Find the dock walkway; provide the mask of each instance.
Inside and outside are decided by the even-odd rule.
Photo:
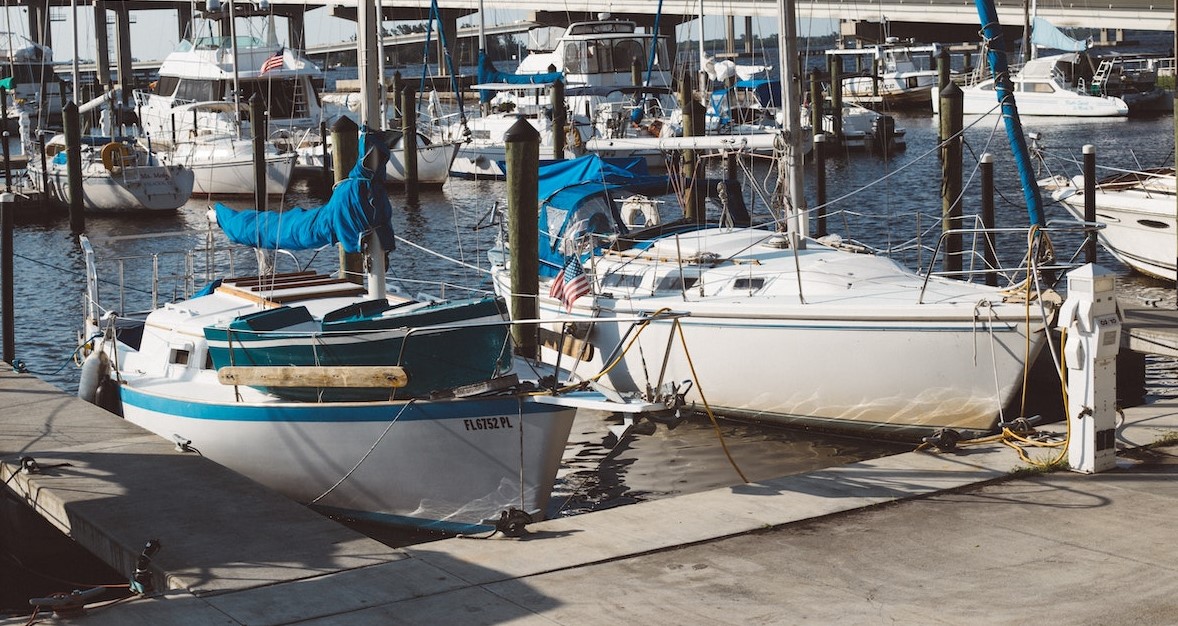
[[[1153,448],[1123,460],[1117,470],[1094,476],[1062,472],[1008,477],[1021,464],[1012,449],[997,444],[949,453],[913,452],[802,474],[532,524],[525,538],[450,539],[395,550],[363,537],[192,454],[179,453],[170,444],[27,375],[0,372],[0,405],[8,407],[0,433],[0,478],[61,529],[120,571],[130,571],[147,538],[163,544],[153,563],[162,593],[42,624],[380,624],[403,623],[522,624],[859,623],[1170,623],[1178,612],[1178,575],[1171,541],[1178,527],[1178,446]],[[1178,400],[1127,409],[1118,444],[1133,449],[1178,432]],[[18,473],[20,456],[32,456],[41,466],[69,463],[37,474]]]

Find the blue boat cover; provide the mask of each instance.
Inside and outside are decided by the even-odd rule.
[[[361,133],[358,158],[347,178],[337,183],[328,202],[317,209],[294,208],[284,211],[239,211],[219,203],[215,204],[216,220],[232,243],[264,249],[284,249],[293,250],[312,249],[338,243],[347,253],[361,252],[363,239],[374,230],[386,252],[395,249],[395,241],[391,218],[392,210],[385,187],[385,169],[390,153],[379,132],[366,129]],[[375,169],[366,169],[364,161],[370,150],[375,152],[378,161]]]
[[[560,71],[532,74],[517,74],[498,70],[486,55],[485,50],[480,50],[479,55],[477,75],[479,84],[492,83],[504,83],[525,85],[530,84],[543,84],[552,83],[565,77]],[[490,101],[493,97],[493,92],[486,90],[480,90],[480,101],[485,103]]]
[[[578,237],[585,232],[604,234],[628,232],[621,220],[619,210],[610,199],[610,192],[616,190],[633,190],[660,185],[665,188],[667,177],[648,174],[643,157],[605,160],[594,153],[574,159],[554,162],[539,167],[538,194],[540,207],[539,218],[539,255],[541,276],[555,276],[568,260],[561,244],[568,239]]]

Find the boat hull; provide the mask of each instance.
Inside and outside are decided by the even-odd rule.
[[[172,162],[191,169],[194,177],[193,192],[198,194],[217,195],[253,195],[256,188],[252,147],[248,140],[226,140],[179,144],[168,158]],[[268,195],[282,195],[289,185],[296,155],[292,153],[284,154],[266,154],[266,191]]]
[[[86,211],[106,213],[153,211],[173,211],[184,205],[190,197],[194,187],[194,176],[192,171],[179,166],[135,166],[119,172],[100,171],[84,173],[82,182],[83,192],[83,206]],[[49,174],[49,193],[59,201],[67,205],[72,201],[66,168],[51,167]]]
[[[168,393],[169,384],[139,386],[131,380],[120,389],[124,416],[130,421],[167,439],[183,438],[202,455],[301,502],[332,513],[389,524],[452,532],[488,531],[501,512],[514,507],[540,518],[545,511],[575,413],[573,408],[545,405],[514,396],[449,400],[358,403],[299,403],[264,401],[238,401],[212,390],[201,397]]]
[[[1119,261],[1143,274],[1172,282],[1178,280],[1178,267],[1175,262],[1178,257],[1178,227],[1174,213],[1175,193],[1175,180],[1172,173],[1168,176],[1147,179],[1140,185],[1108,191],[1098,189],[1095,196],[1096,219],[1105,226],[1097,232],[1098,241]],[[1082,191],[1074,194],[1060,194],[1060,202],[1077,219],[1084,220],[1084,195]],[[1076,176],[1065,189],[1084,189],[1083,176]]]

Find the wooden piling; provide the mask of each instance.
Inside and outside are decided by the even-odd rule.
[[[825,205],[827,201],[826,178],[826,154],[827,134],[819,133],[814,135],[815,177],[816,201],[817,210],[816,217],[816,237],[822,237],[827,235],[827,211]]]
[[[12,192],[11,177],[11,158],[9,146],[10,132],[5,128],[2,134],[3,143],[2,147],[3,155],[3,162],[5,182],[5,192]],[[7,125],[8,116],[7,97],[7,89],[0,87],[0,121],[2,121]]]
[[[830,55],[828,61],[830,80],[832,119],[832,133],[836,142],[842,142],[843,137],[842,102],[841,67],[841,59],[836,55]]]
[[[332,166],[335,183],[344,180],[348,176],[358,157],[359,128],[355,122],[346,116],[341,116],[332,126]],[[347,253],[339,246],[339,260],[341,277],[351,282],[363,285],[365,278],[364,260],[362,253]]]
[[[942,228],[944,233],[962,227],[962,167],[963,147],[961,134],[963,127],[963,92],[956,84],[950,83],[940,93],[940,128],[942,179]],[[962,268],[962,237],[959,231],[946,236],[944,243],[945,250],[943,268],[947,273],[959,273]]]
[[[265,116],[265,103],[258,93],[254,93],[250,98],[249,103],[251,137],[253,152],[255,195],[255,208],[258,212],[267,210],[267,166],[265,156],[266,133]]]
[[[2,252],[0,259],[0,279],[3,291],[0,305],[3,309],[2,331],[3,337],[3,361],[11,365],[15,359],[14,290],[14,261],[13,240],[15,204],[15,195],[10,192],[0,193],[0,245]]]
[[[511,299],[509,303],[511,320],[538,319],[539,236],[538,231],[538,175],[540,134],[532,125],[521,117],[505,132],[508,217],[510,252]],[[538,354],[538,324],[512,325],[512,337],[516,354],[525,358],[536,358]]]
[[[985,230],[984,239],[983,259],[987,270],[984,279],[987,286],[995,287],[998,283],[998,275],[994,270],[997,266],[995,242],[995,234],[992,230],[995,226],[995,215],[994,158],[991,153],[983,153],[980,158],[981,190],[981,216],[982,226]]]
[[[564,160],[565,156],[568,120],[565,97],[565,86],[563,80],[556,80],[552,85],[551,92],[553,160]],[[578,132],[574,127],[573,132]]]
[[[412,85],[406,85],[401,95],[402,101],[402,156],[405,175],[404,185],[407,202],[415,204],[418,202],[419,179],[417,149],[416,91]]]
[[[1083,159],[1084,197],[1084,220],[1088,225],[1096,222],[1096,147],[1091,144],[1085,144],[1082,148]],[[1097,243],[1096,231],[1089,228],[1085,230],[1085,241],[1083,245],[1086,263],[1096,263]]]
[[[812,70],[810,74],[810,109],[812,132],[815,141],[824,132],[823,123],[825,99],[821,82],[821,76],[817,70]]]
[[[77,104],[71,101],[63,109],[63,122],[67,156],[68,186],[70,198],[69,211],[71,232],[75,237],[85,232],[84,201],[84,193],[82,188],[81,139],[81,123]],[[43,189],[48,192],[47,184]]]
[[[684,218],[701,224],[706,219],[703,198],[700,186],[695,182],[703,176],[696,176],[699,165],[695,149],[682,149],[681,154],[680,174],[683,181],[684,197]],[[679,95],[683,112],[683,137],[693,137],[702,134],[702,128],[697,128],[696,123],[698,118],[696,111],[698,104],[693,95],[692,84],[685,76],[679,83]]]

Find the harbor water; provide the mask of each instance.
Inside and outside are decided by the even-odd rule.
[[[620,438],[607,429],[618,421],[598,413],[578,416],[548,515],[570,515],[630,503],[726,486],[740,482],[741,472],[752,481],[891,454],[907,446],[722,421],[715,425],[699,415],[661,422],[642,421]],[[836,154],[825,166],[830,204],[829,230],[879,249],[892,249],[904,264],[925,267],[931,262],[929,251],[939,233],[940,195],[936,118],[926,115],[897,115],[897,126],[906,129],[907,150],[890,154]],[[401,190],[391,189],[396,233],[403,240],[390,255],[390,276],[408,290],[453,296],[467,290],[490,290],[486,254],[494,242],[493,210],[505,197],[503,182],[453,179],[438,190],[421,190],[418,203],[406,203]],[[16,357],[27,369],[70,394],[76,391],[79,371],[73,357],[82,316],[85,263],[64,216],[21,220],[15,235]],[[1026,131],[1038,133],[1045,156],[1040,174],[1078,174],[1081,145],[1096,145],[1099,165],[1136,168],[1173,164],[1173,118],[1165,116],[1150,119],[1074,120],[1023,120]],[[218,200],[239,208],[252,207],[252,199],[194,198],[178,211],[167,215],[87,216],[86,227],[101,257],[147,255],[190,247],[202,239],[210,206]],[[1000,117],[966,118],[966,178],[965,214],[976,213],[980,204],[973,164],[983,151],[995,154],[999,196],[996,201],[998,225],[1021,226],[1028,220]],[[1120,297],[1174,307],[1174,285],[1132,274],[1101,249],[1098,261],[1118,274]],[[316,206],[327,196],[329,188],[313,176],[298,179],[281,202],[287,206]],[[333,249],[299,254],[299,265],[333,272],[337,259]],[[431,538],[356,526],[393,545]],[[998,242],[1003,254],[1018,258],[1026,243],[1012,239]],[[1150,361],[1162,388],[1174,368],[1164,361]],[[746,188],[755,221],[770,215]],[[187,234],[141,240],[105,238],[177,232]],[[1070,255],[1079,241],[1065,238],[1056,245],[1058,253]],[[1065,219],[1063,208],[1047,206],[1048,219]],[[676,211],[673,197],[666,197],[662,210],[669,218]],[[128,276],[128,282],[147,285],[147,276]],[[813,185],[814,171],[809,165],[806,184]],[[723,436],[729,454],[720,447],[718,434]],[[433,285],[445,282],[444,294]]]

